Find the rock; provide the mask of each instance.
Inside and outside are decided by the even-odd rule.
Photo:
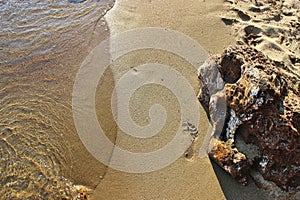
[[[260,172],[265,180],[271,181],[281,188],[286,190],[300,186],[300,78],[298,74],[277,67],[274,61],[273,61],[260,52],[249,46],[234,46],[226,49],[223,54],[216,59],[216,65],[224,81],[225,87],[220,91],[225,93],[227,105],[227,116],[223,130],[218,140],[214,145],[208,155],[234,177],[244,184],[247,182],[246,178],[249,172],[249,167],[256,168]],[[249,162],[247,157],[235,147],[235,138],[237,134],[241,135],[246,143],[251,143],[255,145],[259,148],[259,155]],[[212,92],[205,92],[200,100],[206,100],[203,106],[208,106],[207,103],[213,94]],[[205,77],[205,81],[199,76],[202,82],[202,88],[207,87],[209,77]]]
[[[204,107],[208,112],[209,108],[209,104],[211,96],[224,88],[224,82],[218,69],[217,70],[217,65],[213,65],[215,64],[211,62],[211,59],[207,59],[202,66],[201,65],[198,72],[198,76],[202,83],[202,86],[199,93],[199,101],[203,103],[205,105]]]
[[[247,176],[249,172],[249,164],[247,159],[245,155],[238,151],[238,149],[234,147],[232,138],[228,140],[226,142],[224,141],[217,141],[209,153],[210,158],[215,161],[215,162],[229,173],[237,180],[244,185],[248,184],[247,183]]]

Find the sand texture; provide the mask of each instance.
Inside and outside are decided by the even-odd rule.
[[[185,155],[172,164],[158,171],[140,174],[133,174],[121,172],[108,168],[97,187],[91,196],[91,199],[201,199],[225,199],[218,181],[208,158],[206,157],[201,159],[197,156],[205,134],[206,134],[209,123],[204,112],[199,103],[199,108],[201,111],[201,117],[198,129],[199,135],[193,145]],[[230,33],[230,31],[218,16],[223,10],[223,6],[222,1],[211,1],[207,2],[197,1],[188,2],[179,0],[173,1],[143,1],[121,0],[116,2],[115,7],[106,14],[105,19],[109,27],[111,35],[135,28],[150,27],[159,27],[171,29],[185,34],[195,40],[210,53],[214,54],[220,52],[225,47],[235,42],[234,38]],[[150,98],[142,92],[131,99],[136,105],[143,103],[143,110],[132,112],[133,116],[137,115],[136,120],[141,123],[145,123],[143,113],[147,113],[147,101],[150,103],[159,97],[155,95],[154,91],[161,91],[165,98],[170,99],[166,104],[162,102],[168,112],[168,118],[172,121],[167,121],[168,128],[162,130],[154,140],[145,143],[141,140],[128,140],[121,131],[116,130],[116,144],[132,149],[132,144],[140,151],[151,151],[152,149],[165,144],[169,141],[170,136],[177,126],[173,121],[177,118],[177,114],[173,112],[177,107],[177,103],[173,99],[172,94],[167,93],[163,88],[149,87],[143,90],[154,96],[146,101],[143,98]],[[132,65],[136,65],[149,62],[165,62],[169,65],[182,72],[192,85],[196,93],[200,86],[196,75],[197,73],[195,69],[192,70],[184,61],[161,51],[157,52],[149,50],[142,50],[119,60],[114,63],[124,69],[128,69]],[[123,71],[115,71],[116,77],[122,75]],[[104,119],[107,114],[101,112]],[[217,36],[222,32],[222,37]],[[99,85],[100,88],[106,85]],[[143,148],[139,146],[145,144]],[[219,32],[215,32],[216,28]]]
[[[205,64],[200,71],[200,78],[203,84],[200,93],[200,100],[212,118],[213,122],[219,122],[214,118],[216,112],[223,110],[225,100],[228,107],[224,130],[215,129],[215,135],[222,141],[217,141],[211,149],[210,157],[241,183],[246,184],[250,173],[257,184],[271,199],[297,199],[299,195],[299,113],[299,69],[300,65],[299,60],[299,1],[225,1],[229,12],[222,14],[223,22],[234,29],[238,46],[230,47],[226,50],[211,63]],[[213,73],[217,69],[222,76],[217,76]],[[207,82],[207,75],[216,81]],[[223,83],[225,83],[224,89],[215,83]],[[255,171],[259,171],[263,176]],[[215,126],[220,126],[216,123]]]
[[[300,38],[300,25],[299,18],[300,2],[295,0],[277,1],[269,0],[253,1],[240,1],[230,0],[226,1],[226,5],[229,10],[229,12],[222,14],[222,20],[231,27],[235,29],[235,34],[237,38],[238,44],[246,44],[256,48],[264,53],[273,60],[279,62],[284,62],[294,73],[299,74],[300,72],[300,62],[299,58],[300,52],[299,44]]]
[[[0,102],[1,106],[0,141],[0,199],[92,199],[97,200],[106,199],[204,199],[220,200],[227,199],[287,199],[286,193],[282,193],[280,188],[268,182],[258,173],[250,171],[251,175],[256,181],[248,177],[248,185],[244,187],[207,157],[200,158],[198,154],[207,133],[212,127],[205,111],[209,110],[210,101],[207,97],[204,107],[199,103],[196,96],[201,85],[197,75],[198,71],[185,59],[175,54],[158,49],[141,49],[132,51],[114,60],[116,43],[111,38],[124,32],[138,28],[155,27],[177,31],[194,40],[205,49],[212,58],[216,58],[227,48],[236,44],[249,46],[263,53],[272,60],[272,66],[278,68],[280,78],[282,69],[288,80],[298,84],[300,71],[299,28],[300,5],[298,0],[275,1],[191,0],[109,0],[17,1],[0,1],[0,8],[2,12],[0,18],[0,66]],[[160,103],[167,113],[166,123],[158,134],[150,138],[144,139],[131,137],[118,127],[112,112],[119,105],[111,100],[114,89],[121,77],[128,72],[138,75],[136,68],[146,63],[157,63],[167,65],[181,73],[189,83],[195,95],[186,99],[194,98],[200,114],[199,127],[192,126],[187,135],[191,138],[192,144],[176,161],[159,170],[146,173],[129,173],[116,170],[99,161],[88,150],[78,134],[73,113],[84,113],[94,106],[94,110],[82,118],[85,127],[90,128],[92,123],[87,118],[94,113],[100,125],[110,142],[121,148],[144,153],[159,149],[171,141],[178,127],[182,126],[179,113],[180,103],[172,91],[160,85],[150,84],[140,88],[131,96],[129,106],[130,116],[137,124],[144,126],[150,123],[149,110],[152,105]],[[84,106],[88,98],[96,102],[83,108],[73,106],[74,86],[83,63],[97,45],[104,41],[108,42],[106,53],[113,64],[108,66],[95,87],[95,94],[81,99]],[[223,88],[225,82],[237,82],[238,76],[230,76],[236,74],[235,67],[224,70],[222,80],[209,96]],[[285,116],[290,117],[288,127],[299,130],[299,111],[290,110]],[[242,153],[235,160],[242,161],[244,150],[259,151],[256,147],[235,141],[237,146]],[[299,89],[297,93],[290,92],[284,102],[288,106],[298,103]],[[110,161],[114,158],[115,152],[113,147],[106,157]],[[216,120],[221,116],[220,109],[215,111],[211,119]],[[217,94],[214,103],[228,103]],[[85,95],[89,88],[82,88],[82,93],[76,94],[79,99]],[[222,130],[223,125],[212,123],[216,130]],[[299,192],[291,194],[291,198],[300,199]],[[221,78],[216,69],[207,74],[215,73],[214,76]],[[209,79],[210,89],[217,83]],[[174,86],[183,79],[174,78]],[[155,46],[166,41],[154,41]],[[94,56],[101,62],[102,56]],[[299,169],[299,163],[294,164],[295,168]],[[188,55],[195,53],[187,49]],[[288,174],[284,180],[291,180]],[[290,164],[295,161],[289,157]],[[83,82],[91,81],[87,77]],[[122,47],[131,46],[133,42]],[[233,131],[238,126],[232,126]],[[260,189],[255,183],[260,183]],[[263,69],[256,67],[258,71]]]

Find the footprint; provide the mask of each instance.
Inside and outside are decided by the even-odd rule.
[[[284,34],[284,30],[282,29],[280,29],[272,27],[266,27],[264,31],[264,34],[269,37],[274,37],[276,38],[280,36],[280,33]]]
[[[253,6],[249,8],[249,11],[256,12],[254,13],[261,12],[261,9],[259,7],[255,7]]]
[[[227,25],[231,25],[238,22],[236,19],[232,19],[221,17],[223,18],[221,18],[223,22]]]
[[[251,18],[247,13],[246,15],[243,11],[239,10],[238,12],[238,16],[244,21],[250,21],[251,19]]]
[[[282,19],[281,14],[280,12],[279,14],[275,15],[273,19],[277,22],[281,20]]]
[[[184,130],[182,131],[189,133],[193,138],[194,140],[198,135],[198,130],[196,126],[189,122],[184,122],[182,126],[184,127]]]
[[[185,151],[184,156],[186,159],[191,159],[193,157],[194,153],[193,145],[192,145]]]
[[[280,46],[280,45],[275,44],[275,42],[269,42],[269,46],[270,48],[275,50],[278,51],[283,52],[283,50]]]
[[[251,25],[249,25],[245,27],[244,30],[247,36],[248,35],[253,34],[253,35],[257,35],[261,33],[262,31],[262,29],[258,27]]]

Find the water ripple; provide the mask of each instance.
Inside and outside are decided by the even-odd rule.
[[[113,0],[97,1],[92,0],[74,4],[66,0],[60,1],[52,0],[48,1],[40,0],[21,1],[17,0],[2,0],[0,4],[0,121],[0,199],[62,199],[74,196],[72,188],[73,183],[64,177],[64,170],[72,165],[69,153],[73,139],[67,140],[75,136],[71,116],[71,95],[73,79],[77,69],[84,56],[78,56],[88,49],[94,34],[102,33],[105,28],[95,28],[101,18],[113,5]]]

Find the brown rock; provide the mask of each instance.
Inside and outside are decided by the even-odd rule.
[[[246,177],[248,170],[240,170],[238,175],[236,175],[237,170],[240,166],[233,163],[235,155],[244,155],[234,148],[234,140],[236,134],[241,134],[246,142],[255,144],[259,147],[260,153],[255,159],[255,166],[261,173],[266,180],[272,181],[281,188],[286,190],[290,187],[296,187],[300,185],[300,93],[299,89],[300,81],[300,76],[290,71],[286,71],[282,68],[278,68],[275,63],[262,53],[248,46],[234,46],[227,49],[216,61],[221,75],[225,83],[224,90],[227,102],[228,118],[220,138],[221,142],[217,142],[208,155],[227,171],[235,177]],[[248,163],[246,157],[242,159],[243,169],[247,169]],[[228,167],[224,167],[224,157],[229,158],[226,162]],[[228,157],[228,149],[234,149]],[[204,81],[202,87],[206,87]],[[209,99],[210,96],[207,97],[201,99]]]

